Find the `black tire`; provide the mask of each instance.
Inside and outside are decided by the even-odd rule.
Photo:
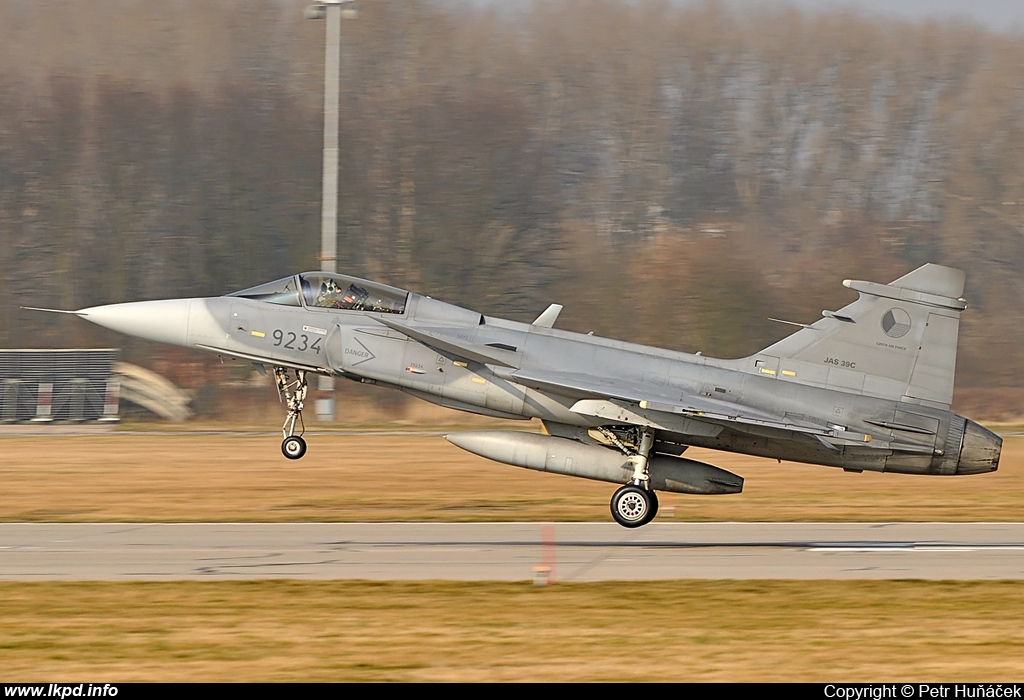
[[[656,511],[656,497],[652,500],[652,493],[641,487],[632,484],[628,484],[618,489],[613,495],[610,504],[613,517],[617,523],[624,527],[635,528],[646,524],[652,519]]]
[[[302,437],[293,435],[285,438],[282,444],[282,452],[286,458],[295,460],[301,458],[306,452],[307,447],[306,443]]]
[[[646,522],[651,522],[656,516],[658,512],[659,506],[659,501],[655,491],[652,489],[647,492],[650,498],[651,502],[651,509],[650,514]]]

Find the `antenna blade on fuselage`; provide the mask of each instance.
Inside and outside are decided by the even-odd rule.
[[[552,328],[558,316],[563,308],[563,306],[558,304],[552,304],[531,324],[535,326],[548,328]]]

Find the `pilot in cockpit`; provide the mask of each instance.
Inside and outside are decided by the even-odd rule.
[[[328,279],[321,283],[319,296],[317,298],[316,306],[323,308],[343,308],[341,297],[341,289],[333,279]]]
[[[333,308],[351,310],[362,310],[362,304],[369,295],[367,290],[352,283],[347,290],[343,292],[340,286],[332,279],[326,279],[321,283],[320,292],[315,306],[323,308]]]

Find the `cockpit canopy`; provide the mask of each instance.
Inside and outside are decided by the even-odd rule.
[[[319,308],[401,314],[405,311],[408,292],[385,285],[357,278],[322,272],[310,272],[288,277],[227,295],[287,306],[304,306],[308,308]]]

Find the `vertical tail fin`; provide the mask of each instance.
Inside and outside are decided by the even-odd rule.
[[[960,313],[967,307],[962,296],[965,279],[963,271],[934,264],[926,264],[886,285],[846,279],[843,285],[859,293],[859,299],[835,312],[824,311],[822,319],[766,348],[761,354],[798,361],[864,374],[864,393],[948,407],[952,399]]]

